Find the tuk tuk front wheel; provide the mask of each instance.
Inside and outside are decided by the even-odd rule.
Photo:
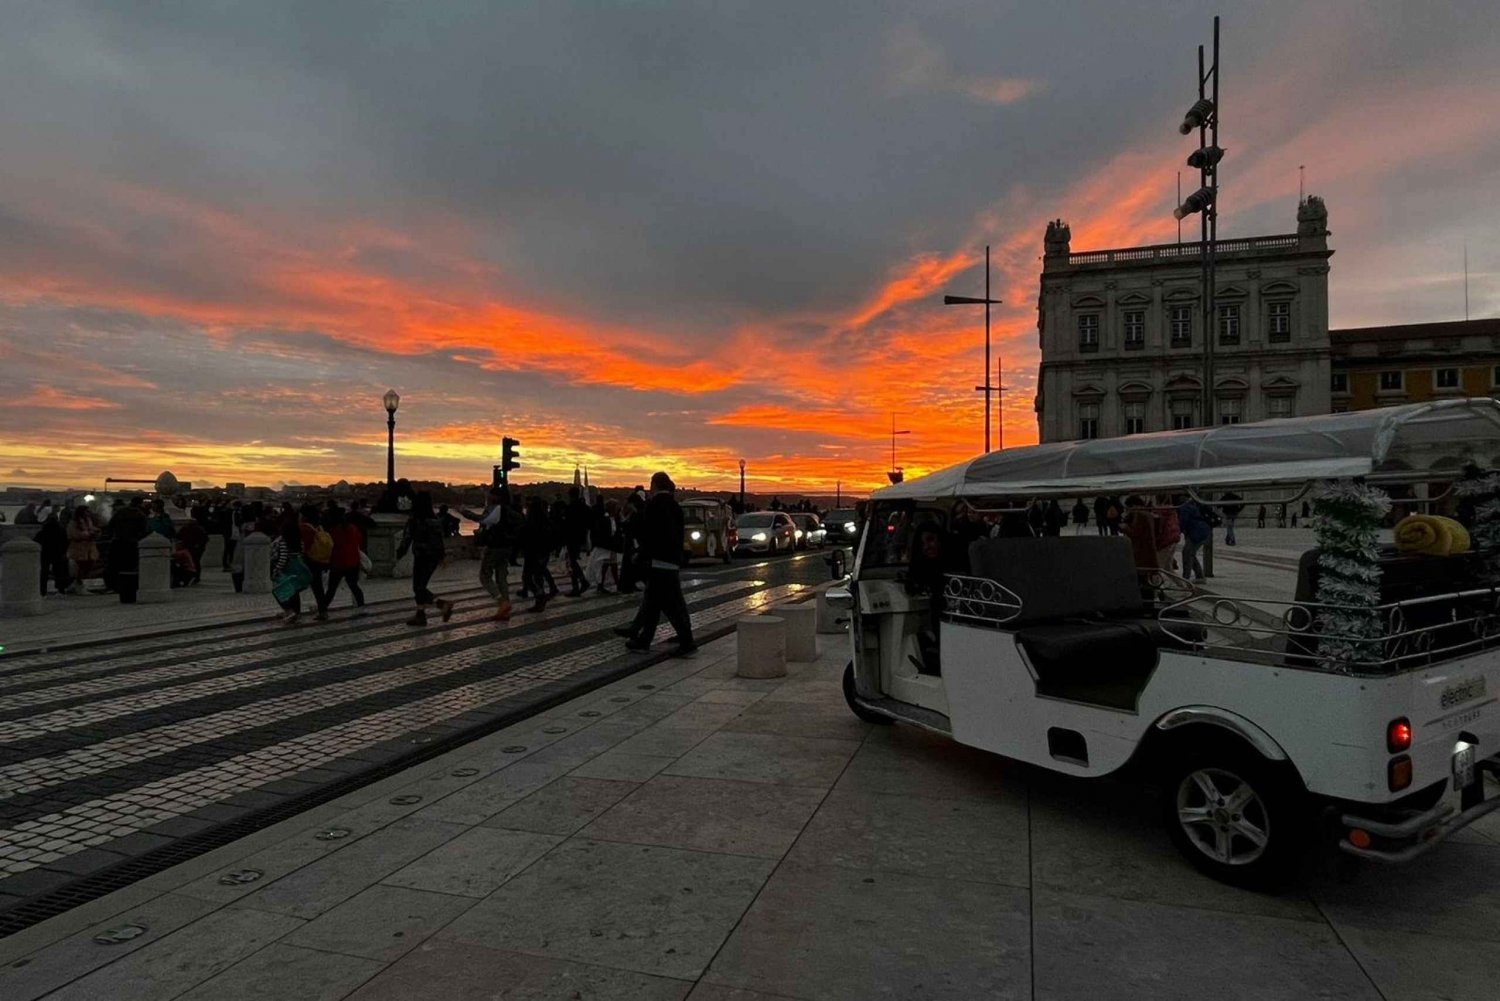
[[[1250,748],[1228,741],[1217,740],[1193,747],[1167,768],[1165,776],[1165,818],[1173,843],[1197,868],[1224,882],[1251,889],[1272,889],[1284,882],[1295,865],[1305,834],[1306,811],[1301,791],[1285,771]]]
[[[892,725],[895,721],[891,717],[871,711],[857,702],[852,660],[845,668],[842,681],[843,694],[850,709],[858,718],[864,722],[877,725]]]

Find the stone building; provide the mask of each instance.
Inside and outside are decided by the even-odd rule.
[[[1334,413],[1452,397],[1480,397],[1500,395],[1500,318],[1331,330],[1331,407]]]
[[[1041,442],[1120,435],[1202,425],[1204,342],[1200,246],[1197,242],[1073,252],[1068,225],[1060,220],[1048,225],[1038,310],[1041,363],[1035,404]],[[1309,197],[1299,207],[1296,233],[1217,242],[1214,417],[1224,424],[1272,418],[1329,412],[1330,354],[1327,287],[1329,264],[1327,214],[1321,198]]]

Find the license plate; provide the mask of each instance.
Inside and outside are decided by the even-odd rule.
[[[1461,790],[1472,784],[1475,777],[1475,748],[1471,746],[1466,746],[1455,751],[1452,761],[1453,784],[1455,790]]]

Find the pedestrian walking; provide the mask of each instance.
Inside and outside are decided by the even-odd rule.
[[[273,597],[282,609],[281,622],[290,625],[300,617],[301,609],[300,593],[309,586],[311,576],[302,558],[301,550],[302,540],[299,524],[294,518],[283,519],[281,527],[274,537],[269,550]]]
[[[582,500],[579,486],[573,486],[568,489],[568,499],[564,520],[565,543],[571,587],[568,597],[578,598],[589,589],[590,585],[581,562],[582,555],[588,543],[593,514],[586,503]]]
[[[110,537],[107,558],[107,586],[119,594],[121,603],[135,603],[139,585],[139,541],[148,534],[147,521],[141,498],[137,497],[128,504],[120,503],[114,510],[108,526]]]
[[[1190,498],[1185,498],[1176,510],[1183,538],[1182,569],[1183,576],[1195,581],[1201,581],[1206,577],[1198,557],[1198,549],[1209,541],[1213,529],[1198,503]]]
[[[1062,530],[1068,519],[1055,498],[1047,503],[1044,513],[1044,522],[1045,536],[1060,536]]]
[[[1223,515],[1226,529],[1224,541],[1226,546],[1237,546],[1235,531],[1237,519],[1243,511],[1244,505],[1240,503],[1242,497],[1231,490],[1223,494],[1221,498]]]
[[[176,534],[171,517],[166,512],[164,503],[160,499],[156,499],[151,502],[149,515],[146,521],[147,534],[157,533],[170,540],[175,538]]]
[[[1263,529],[1266,527],[1267,515],[1266,505],[1260,504],[1257,510],[1257,529]]]
[[[310,574],[310,585],[317,609],[316,618],[320,622],[327,619],[327,601],[324,577],[329,568],[333,545],[332,537],[321,524],[322,513],[315,504],[305,504],[297,514],[302,545],[303,559]]]
[[[684,555],[685,528],[683,512],[674,496],[675,486],[666,472],[656,472],[651,479],[651,494],[642,513],[644,550],[650,562],[645,591],[635,620],[627,626],[617,627],[616,631],[628,637],[627,649],[634,651],[649,650],[661,617],[665,615],[675,630],[676,656],[687,656],[697,649],[680,579],[680,571]]]
[[[441,524],[433,508],[430,492],[420,491],[413,496],[409,515],[396,555],[398,561],[410,550],[413,554],[413,570],[412,585],[416,611],[407,624],[411,626],[427,625],[426,609],[436,605],[445,623],[450,619],[455,606],[453,601],[437,597],[427,586],[445,554]]]
[[[189,520],[178,532],[176,541],[191,556],[192,570],[188,572],[184,564],[184,584],[197,584],[201,579],[203,556],[206,550],[209,537],[208,532],[198,520]]]
[[[331,538],[328,578],[320,610],[324,617],[334,598],[341,582],[347,583],[356,608],[365,606],[365,596],[359,584],[362,552],[364,543],[363,534],[360,529],[349,521],[344,511],[337,506],[330,506],[323,514],[324,527]]]
[[[608,593],[606,579],[612,574],[616,589],[620,588],[619,558],[622,545],[619,502],[609,499],[597,516],[590,531],[592,545],[586,570],[589,581],[601,594]]]
[[[556,596],[557,588],[547,568],[547,561],[552,549],[552,529],[548,506],[541,497],[531,497],[528,502],[521,541],[523,556],[523,591],[533,596],[534,603],[530,611],[539,613],[544,610],[547,601]]]
[[[1080,497],[1075,503],[1071,511],[1071,515],[1076,535],[1084,534],[1088,525],[1089,515],[1089,508]]]
[[[504,487],[492,487],[489,492],[487,505],[483,512],[477,515],[466,509],[459,509],[462,516],[478,523],[477,542],[481,549],[479,576],[480,583],[497,603],[496,621],[507,621],[512,613],[508,576],[510,562],[518,541],[521,517],[512,506],[508,490]]]

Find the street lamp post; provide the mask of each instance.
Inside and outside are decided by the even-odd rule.
[[[944,305],[973,304],[984,304],[985,334],[985,353],[984,374],[985,384],[974,389],[984,393],[985,410],[984,427],[984,448],[986,453],[990,452],[991,440],[991,393],[1001,387],[990,385],[991,335],[990,330],[991,304],[1001,304],[1002,300],[990,298],[991,287],[990,246],[986,244],[985,253],[985,293],[983,298],[951,295],[944,295]]]
[[[743,458],[738,461],[739,469],[739,504],[742,514],[745,508],[745,494],[746,490],[745,479],[746,462]]]
[[[388,416],[388,443],[387,472],[388,490],[393,492],[395,481],[394,438],[395,416],[400,400],[399,395],[393,388],[384,393],[383,403]]]

